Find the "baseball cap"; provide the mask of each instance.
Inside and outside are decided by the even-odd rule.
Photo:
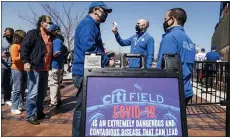
[[[58,25],[54,24],[53,23],[50,27],[50,30],[53,31],[60,30],[60,27]]]
[[[211,46],[211,50],[216,50],[216,47],[215,46]]]
[[[89,7],[89,9],[96,7],[100,7],[104,9],[109,13],[113,12],[112,11],[112,9],[108,7],[103,3],[105,2],[95,1],[94,3],[93,1]]]

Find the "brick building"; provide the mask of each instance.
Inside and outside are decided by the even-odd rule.
[[[224,1],[226,2],[221,2],[220,10],[220,14],[219,23],[216,25],[214,34],[213,34],[212,38],[212,42],[211,42],[213,46],[216,46],[217,50],[221,55],[222,56],[224,61],[230,61],[230,27],[230,2],[228,1]]]

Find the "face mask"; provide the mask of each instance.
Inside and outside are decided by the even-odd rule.
[[[135,28],[137,32],[140,32],[141,30],[140,26],[138,25],[137,24]]]
[[[101,16],[98,15],[98,16],[103,24],[106,20],[108,15],[108,14],[102,12]]]
[[[13,36],[9,35],[11,36],[6,36],[6,40],[10,43],[12,43],[13,39]]]
[[[47,24],[46,29],[47,31],[51,32],[51,25],[49,24]]]
[[[165,31],[166,33],[168,27],[169,28],[171,26],[172,26],[173,22],[174,23],[173,21],[171,25],[170,24],[169,26],[167,22],[171,19],[171,18],[167,20],[163,23],[164,32]]]

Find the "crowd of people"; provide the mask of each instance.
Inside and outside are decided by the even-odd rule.
[[[217,70],[217,64],[213,63],[214,62],[219,62],[221,61],[221,57],[219,53],[217,51],[216,53],[216,48],[217,47],[213,46],[211,47],[211,51],[206,53],[204,48],[203,47],[200,51],[197,47],[196,52],[195,60],[197,61],[197,62],[195,66],[196,68],[195,70],[198,77],[198,82],[203,83],[201,84],[205,87],[213,87],[213,79],[215,79],[215,75]],[[206,61],[209,62],[213,62],[211,63],[206,63]]]
[[[8,104],[11,108],[11,113],[16,115],[21,114],[24,109],[27,113],[26,120],[32,124],[40,124],[40,119],[47,118],[50,116],[43,112],[43,102],[47,94],[48,80],[49,78],[50,96],[50,106],[54,107],[58,107],[62,105],[60,90],[60,84],[62,80],[66,50],[64,44],[64,38],[61,34],[61,28],[57,25],[52,23],[52,18],[46,15],[42,15],[38,19],[36,28],[28,31],[18,30],[15,31],[11,28],[5,28],[4,37],[2,41],[2,53],[1,51],[2,67],[1,71],[2,77],[2,104]],[[100,28],[100,24],[105,22],[109,13],[112,13],[112,9],[108,7],[104,2],[93,2],[89,7],[88,15],[80,22],[76,29],[74,40],[74,50],[71,50],[68,56],[68,72],[72,72],[73,85],[78,89],[77,96],[77,104],[74,112],[73,119],[72,136],[80,136],[80,126],[82,99],[82,84],[84,72],[84,59],[85,52],[94,52],[101,53],[102,57],[102,67],[106,66],[111,67],[115,66],[115,61],[107,55],[103,45]],[[157,68],[161,69],[162,57],[165,54],[180,54],[183,73],[185,104],[186,106],[193,96],[192,87],[190,83],[194,61],[204,58],[204,49],[195,58],[196,50],[195,45],[186,33],[183,27],[187,19],[187,13],[181,8],[174,8],[166,11],[165,19],[163,26],[165,32],[163,35],[158,55]],[[116,40],[121,46],[131,46],[130,53],[143,54],[146,60],[146,68],[151,68],[154,57],[154,38],[147,32],[150,22],[146,19],[139,19],[135,27],[136,34],[127,39],[122,39],[118,31],[117,25],[111,28]],[[129,59],[129,67],[140,67],[140,59],[136,58]],[[214,58],[214,53],[206,53],[207,60]],[[26,100],[26,108],[24,102],[26,87],[28,90]]]
[[[196,50],[195,60],[198,61],[206,61],[213,62],[217,62],[221,61],[221,57],[219,53],[217,51],[216,53],[216,48],[217,47],[213,46],[211,47],[211,51],[206,53],[205,49],[203,47],[200,51],[197,47]]]
[[[60,87],[62,82],[64,70],[64,64],[65,56],[68,55],[68,51],[64,43],[64,38],[61,34],[61,30],[59,26],[55,24],[53,24],[50,17],[45,15],[41,15],[38,19],[36,28],[27,32],[20,30],[16,30],[15,32],[13,28],[6,28],[4,32],[2,41],[1,50],[1,70],[2,80],[1,82],[2,96],[1,105],[8,104],[11,108],[11,113],[17,115],[21,114],[25,109],[27,113],[26,120],[32,124],[37,124],[41,123],[37,120],[45,118],[50,117],[43,112],[43,101],[47,94],[48,82],[49,78],[50,97],[51,101],[50,102],[50,107],[59,107],[62,103],[60,93]],[[25,90],[28,89],[26,100],[26,108],[24,103],[25,99]],[[73,62],[71,58],[69,58],[69,62]]]

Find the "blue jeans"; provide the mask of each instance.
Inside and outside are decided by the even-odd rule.
[[[80,137],[80,124],[81,114],[82,98],[82,85],[83,77],[77,76],[73,76],[72,80],[73,79],[74,86],[78,89],[77,97],[76,95],[77,99],[77,102],[73,117],[72,130],[72,136],[75,137]]]
[[[15,70],[13,69],[11,70],[13,83],[12,98],[12,109],[16,109],[21,108],[23,107],[23,103],[25,91],[27,82],[26,83],[27,76],[25,71]]]
[[[27,118],[33,117],[37,117],[39,114],[43,113],[43,102],[45,97],[47,93],[48,79],[48,71],[40,71],[30,70],[32,71],[28,72],[28,86],[27,101],[27,105],[26,109],[27,113]]]

